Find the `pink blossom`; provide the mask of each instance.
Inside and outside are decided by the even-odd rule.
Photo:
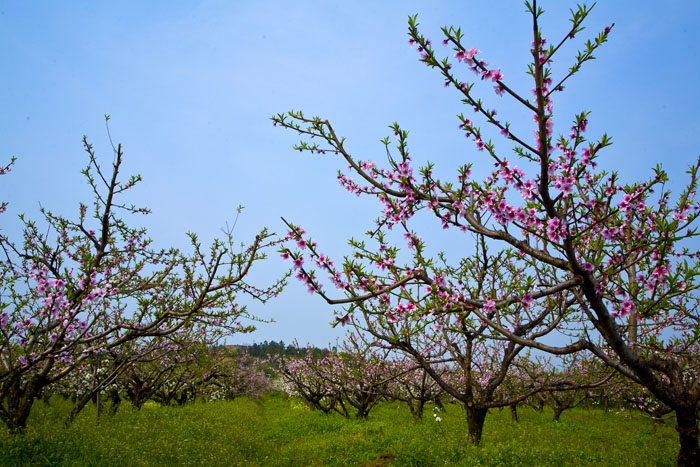
[[[471,48],[465,52],[465,59],[468,60],[472,60],[475,55],[481,52],[479,49],[473,48]]]
[[[560,239],[560,220],[557,218],[553,218],[548,221],[547,226],[547,233],[551,241],[556,242]]]
[[[590,149],[585,147],[582,151],[582,155],[581,164],[585,166],[589,164],[592,156],[591,157]]]
[[[630,300],[625,300],[622,304],[620,308],[620,313],[622,317],[626,316],[630,313],[636,311],[636,307],[632,301]]]
[[[350,317],[349,313],[347,314],[341,318],[336,317],[335,320],[336,323],[340,323],[344,326],[345,325],[350,321]]]

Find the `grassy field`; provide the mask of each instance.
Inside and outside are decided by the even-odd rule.
[[[116,416],[104,416],[96,427],[94,407],[88,406],[69,429],[63,429],[63,421],[72,406],[61,399],[53,399],[49,408],[40,402],[35,404],[25,436],[11,437],[3,427],[0,432],[0,464],[7,465],[139,466],[144,465],[264,465],[268,466],[303,465],[388,465],[423,466],[446,465],[522,465],[526,466],[601,465],[675,465],[678,438],[671,424],[655,427],[651,421],[592,410],[579,409],[565,412],[558,423],[551,421],[551,411],[540,414],[529,408],[520,408],[520,422],[512,422],[508,411],[491,411],[487,417],[481,448],[466,445],[466,422],[460,406],[448,406],[440,415],[442,422],[437,422],[428,410],[422,423],[414,423],[407,408],[399,404],[380,404],[364,422],[310,411],[279,394],[257,401],[242,399],[231,402],[198,403],[179,408],[161,407],[149,402],[139,413],[124,405]]]

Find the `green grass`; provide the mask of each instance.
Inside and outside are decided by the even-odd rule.
[[[399,404],[380,403],[367,420],[359,421],[310,411],[277,394],[261,401],[242,399],[231,402],[198,403],[179,408],[161,407],[149,402],[139,413],[125,405],[114,417],[103,415],[100,425],[96,427],[94,407],[88,406],[67,430],[62,424],[71,407],[70,403],[54,398],[49,408],[37,402],[30,418],[26,435],[15,437],[0,428],[0,465],[15,465],[137,466],[146,465],[263,465],[267,466],[328,465],[393,465],[402,466],[471,465],[577,466],[582,465],[674,465],[677,452],[677,436],[671,424],[655,428],[650,420],[581,409],[565,412],[558,423],[551,421],[551,412],[542,414],[528,408],[519,409],[520,422],[512,422],[508,411],[491,411],[487,417],[481,447],[475,448],[466,444],[466,421],[460,406],[449,406],[441,414],[443,421],[437,424],[428,410],[422,423],[414,423],[407,408]]]

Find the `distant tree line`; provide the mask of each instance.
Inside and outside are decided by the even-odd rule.
[[[229,349],[235,349],[237,353],[245,353],[253,357],[281,356],[284,357],[298,357],[305,356],[309,349],[314,359],[323,358],[330,354],[332,350],[318,348],[313,346],[306,348],[301,348],[297,345],[286,345],[282,339],[278,342],[265,340],[263,343],[255,343],[251,345],[233,345],[223,346]]]

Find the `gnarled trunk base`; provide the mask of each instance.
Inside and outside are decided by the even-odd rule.
[[[696,467],[700,465],[700,450],[698,442],[700,431],[698,428],[698,418],[694,407],[680,409],[676,409],[676,430],[679,434],[680,449],[677,461],[679,466],[685,467],[690,466]]]
[[[472,445],[477,446],[480,444],[484,424],[488,409],[474,407],[465,404],[465,408],[467,419],[469,434],[469,440]]]

